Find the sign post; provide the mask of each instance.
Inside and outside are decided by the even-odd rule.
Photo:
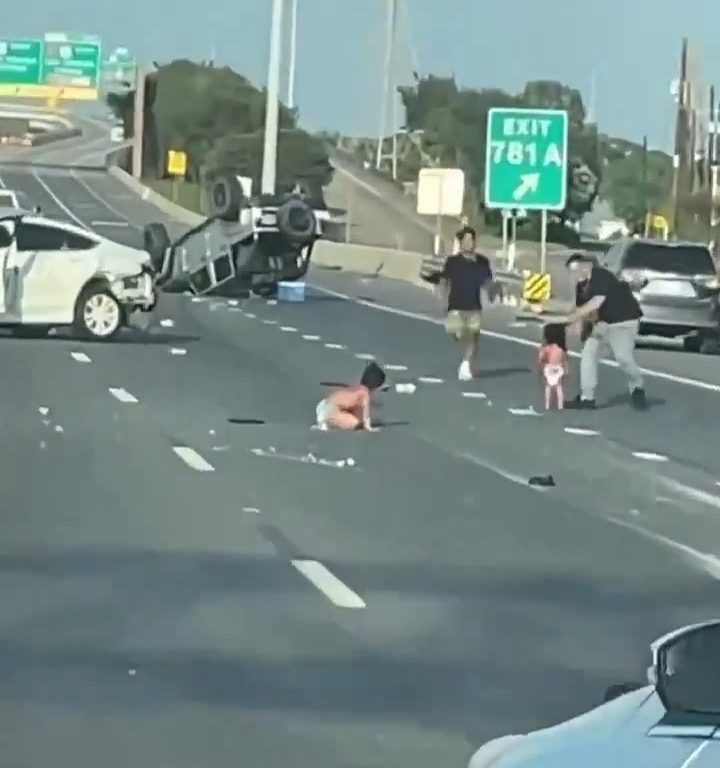
[[[488,112],[485,175],[485,206],[492,209],[517,208],[541,211],[540,266],[542,272],[546,271],[547,211],[565,209],[567,200],[568,132],[568,115],[564,110],[511,108],[493,108]]]
[[[465,185],[464,173],[461,169],[453,168],[422,168],[418,176],[417,213],[423,215],[431,215],[436,217],[436,230],[434,242],[434,256],[441,256],[442,232],[443,216],[460,216],[463,208]]]
[[[167,172],[172,178],[172,202],[177,203],[179,180],[185,177],[187,173],[187,154],[181,150],[169,150],[167,156]]]

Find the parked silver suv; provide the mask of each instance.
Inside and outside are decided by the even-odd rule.
[[[717,267],[707,246],[701,244],[639,239],[624,239],[614,244],[601,260],[602,265],[630,284],[643,312],[639,334],[669,338],[683,337],[684,348],[689,351],[700,351],[708,346],[715,347],[720,339],[720,312],[719,305],[720,285]]]

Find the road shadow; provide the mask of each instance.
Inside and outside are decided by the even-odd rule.
[[[266,423],[265,419],[253,418],[228,418],[228,423],[235,425],[265,425]]]
[[[395,420],[373,419],[372,426],[384,429],[389,428],[403,426],[410,426],[411,422],[404,420]]]
[[[185,344],[197,342],[201,340],[199,336],[161,333],[150,333],[134,329],[129,329],[125,332],[120,334],[109,342],[103,341],[99,339],[75,339],[72,337],[65,337],[57,336],[58,340],[69,341],[81,341],[85,344],[106,344],[151,345],[158,345]]]
[[[621,393],[611,397],[605,401],[597,405],[597,410],[602,410],[622,406],[631,407],[631,399],[629,393]],[[647,397],[647,405],[649,409],[666,404],[666,400],[662,398],[652,397]]]
[[[474,378],[478,380],[494,379],[517,374],[523,374],[532,373],[532,368],[525,366],[516,366],[512,367],[509,367],[485,370],[481,370]]]

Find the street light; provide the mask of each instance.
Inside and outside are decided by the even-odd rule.
[[[298,0],[291,0],[291,18],[290,41],[290,57],[288,83],[288,108],[293,110],[295,106],[295,78],[296,64],[297,42],[297,27],[298,5]]]
[[[277,165],[280,81],[281,50],[282,44],[282,24],[284,0],[273,0],[267,87],[266,110],[261,188],[261,193],[271,195],[275,193]]]

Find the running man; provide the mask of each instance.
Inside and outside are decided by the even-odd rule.
[[[316,412],[317,427],[322,430],[333,428],[350,431],[357,430],[374,431],[371,422],[370,414],[371,396],[373,392],[381,388],[385,382],[386,377],[384,371],[376,363],[372,362],[366,366],[359,384],[335,389],[317,405]]]
[[[449,256],[442,271],[434,277],[433,282],[439,283],[440,294],[447,303],[446,330],[463,345],[463,356],[458,371],[458,378],[464,381],[472,379],[476,372],[482,313],[481,290],[486,289],[493,300],[493,291],[499,287],[495,281],[490,263],[487,257],[476,252],[476,231],[467,225],[456,234],[460,247],[459,253]]]

